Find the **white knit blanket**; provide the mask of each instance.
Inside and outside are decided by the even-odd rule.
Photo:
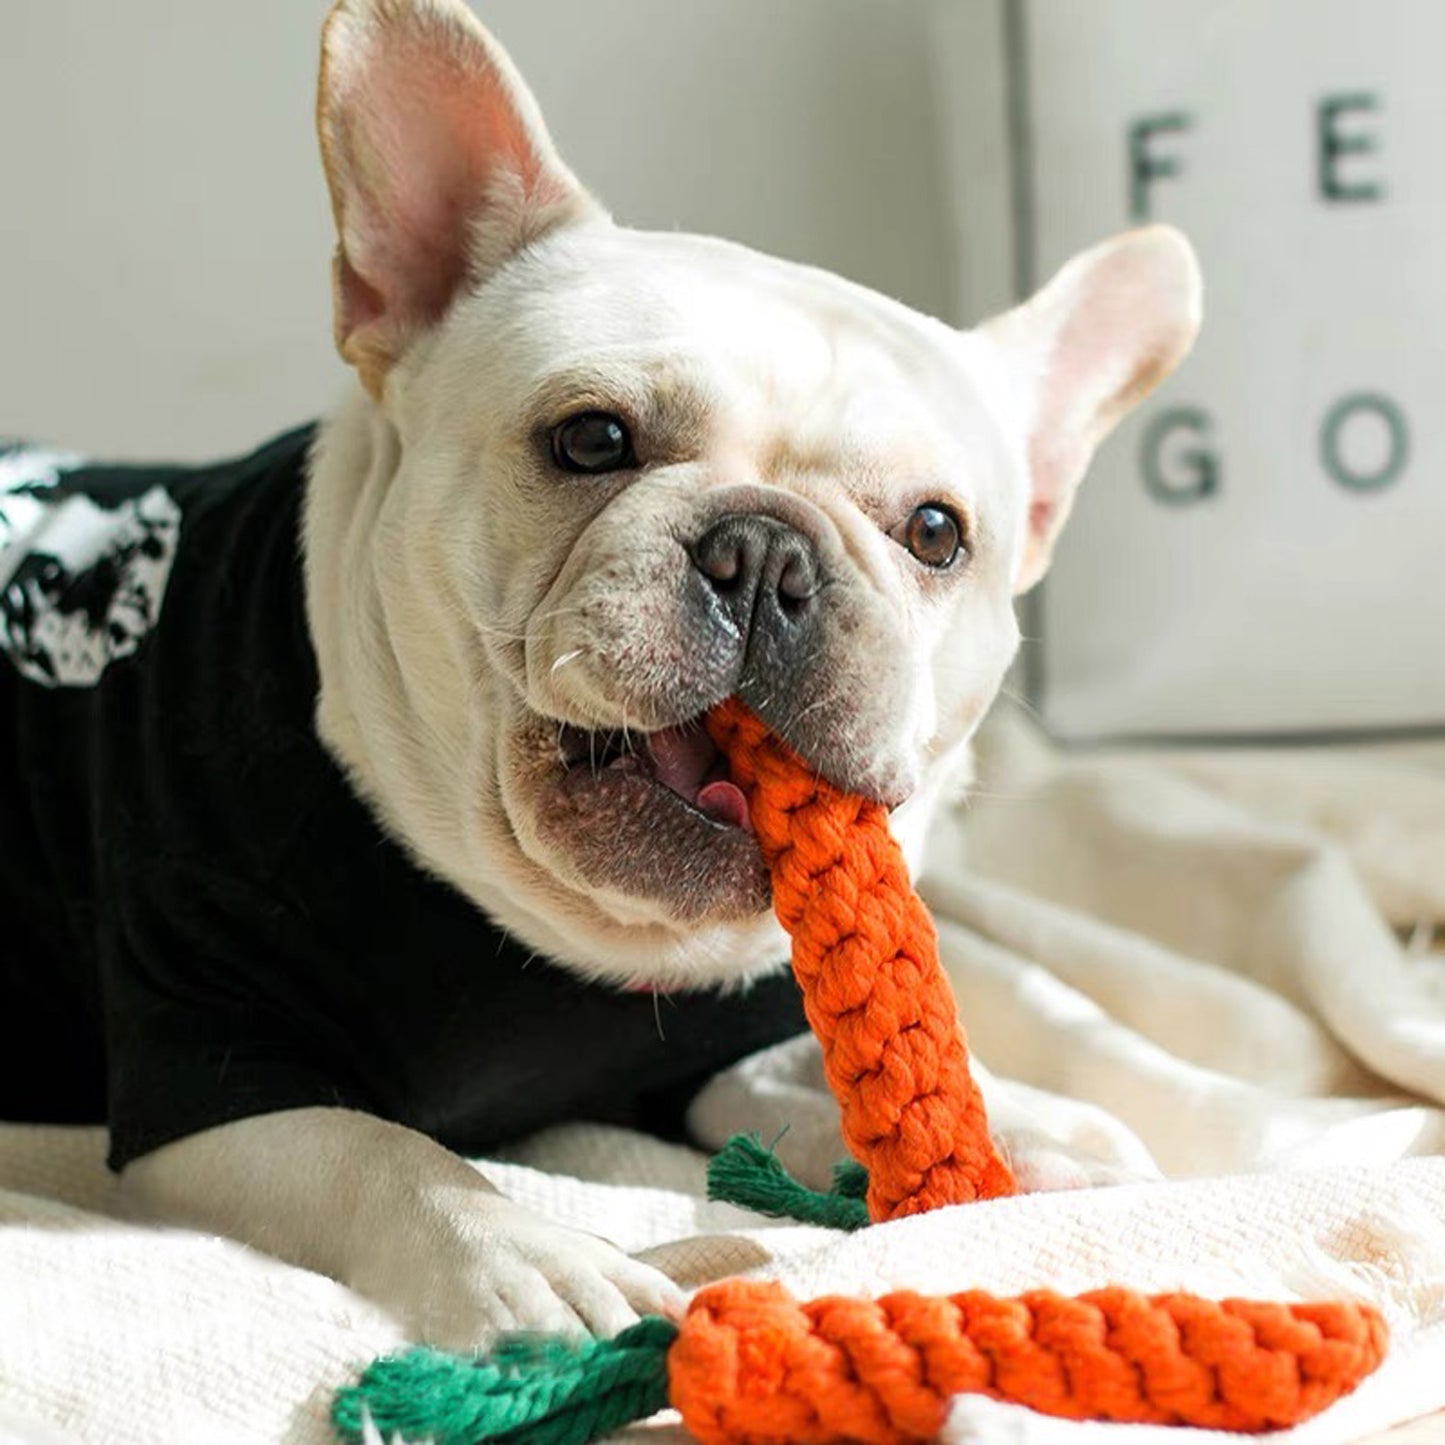
[[[1363,752],[1055,756],[1020,718],[1003,713],[986,735],[975,799],[941,830],[926,884],[976,1057],[992,1076],[992,1098],[1066,1155],[1136,1182],[966,1206],[850,1235],[765,1221],[702,1199],[703,1156],[598,1126],[566,1126],[531,1141],[487,1172],[519,1199],[640,1253],[690,1285],[737,1272],[777,1276],[797,1293],[1094,1287],[1102,1284],[1284,1298],[1350,1293],[1381,1306],[1393,1331],[1388,1361],[1357,1393],[1287,1438],[1320,1445],[1352,1441],[1445,1405],[1445,983],[1445,751],[1419,746]],[[335,1284],[211,1237],[141,1226],[112,1216],[98,1132],[0,1127],[0,1445],[322,1443],[330,1394],[370,1358],[403,1342],[383,1313]],[[693,1113],[703,1136],[790,1126],[780,1152],[814,1176],[836,1150],[833,1109],[818,1087],[816,1053],[807,1039],[750,1060],[710,1086]],[[957,1440],[1147,1444],[1178,1432],[1058,1422],[985,1400],[960,1399],[949,1426]],[[646,1438],[674,1439],[665,1423]]]

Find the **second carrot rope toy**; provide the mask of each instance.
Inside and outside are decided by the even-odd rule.
[[[1005,1299],[975,1291],[933,1297],[902,1291],[873,1300],[834,1296],[799,1303],[776,1284],[729,1279],[699,1291],[680,1325],[651,1316],[609,1341],[537,1342],[518,1337],[482,1360],[424,1350],[374,1363],[357,1387],[340,1394],[332,1417],[348,1440],[362,1440],[364,1412],[383,1433],[445,1445],[584,1445],[671,1405],[703,1445],[903,1445],[931,1440],[942,1429],[955,1395],[973,1392],[1067,1418],[1261,1432],[1298,1423],[1346,1393],[1379,1362],[1384,1346],[1384,1328],[1375,1312],[1348,1302],[1285,1305],[1106,1289],[1071,1298],[1041,1290]]]

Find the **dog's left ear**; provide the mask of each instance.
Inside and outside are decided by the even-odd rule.
[[[981,334],[997,349],[1019,397],[1027,440],[1030,486],[1025,533],[1014,576],[1015,591],[1024,593],[1045,575],[1057,537],[1094,450],[1116,423],[1174,369],[1191,347],[1201,320],[1201,281],[1193,250],[1179,231],[1158,225],[1128,232],[1076,256],[1032,299],[981,327]]]
[[[535,100],[507,55],[460,0],[336,0],[324,26],[317,116],[320,142],[338,233],[334,286],[336,344],[377,398],[387,373],[413,337],[442,316],[466,284],[478,282],[520,248],[567,221],[603,213],[556,154]]]

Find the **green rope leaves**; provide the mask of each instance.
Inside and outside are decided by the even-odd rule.
[[[866,1198],[868,1183],[868,1173],[865,1166],[852,1159],[845,1159],[834,1164],[832,1171],[833,1184],[830,1191],[832,1195],[861,1200]]]
[[[384,1439],[429,1440],[435,1445],[475,1445],[483,1440],[511,1445],[583,1445],[668,1407],[666,1353],[678,1333],[676,1324],[657,1316],[647,1316],[610,1340],[515,1336],[501,1342],[489,1356],[473,1357],[420,1348],[373,1362],[356,1385],[338,1391],[332,1407],[332,1422],[343,1439],[360,1443],[368,1417]]]
[[[812,1190],[792,1178],[773,1152],[764,1146],[756,1135],[737,1134],[730,1137],[708,1163],[708,1198],[734,1204],[771,1217],[792,1218],[807,1223],[851,1231],[866,1227],[870,1222],[864,1199],[868,1176],[862,1166],[850,1161],[835,1166],[833,1187],[827,1194]]]

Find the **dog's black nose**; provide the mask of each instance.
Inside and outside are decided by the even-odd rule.
[[[753,514],[732,514],[719,519],[690,549],[694,564],[706,583],[710,603],[730,621],[750,653],[759,648],[786,656],[811,630],[821,586],[821,569],[813,542],[801,532],[776,519]]]

